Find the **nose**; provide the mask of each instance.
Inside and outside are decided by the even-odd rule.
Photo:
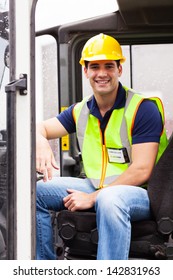
[[[105,68],[100,68],[98,72],[98,76],[103,77],[107,76],[107,72]]]

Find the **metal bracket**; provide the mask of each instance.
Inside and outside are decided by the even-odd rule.
[[[27,95],[27,74],[20,74],[19,79],[15,80],[14,80],[5,86],[5,91],[6,93],[15,92],[19,89],[20,95]]]

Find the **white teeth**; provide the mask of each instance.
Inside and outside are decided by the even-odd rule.
[[[104,84],[108,83],[108,81],[97,81],[97,83]]]

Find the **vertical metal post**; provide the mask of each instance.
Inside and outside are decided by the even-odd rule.
[[[9,212],[8,216],[9,218],[8,227],[12,223],[11,227],[12,231],[8,231],[8,259],[28,260],[35,258],[35,180],[35,119],[35,65],[34,61],[35,49],[35,6],[38,0],[10,0],[10,76],[11,80],[15,80],[17,84],[16,89],[11,83],[7,87],[8,97],[7,97],[9,109],[8,112],[9,116],[7,121],[8,125],[8,181],[9,187],[8,196],[9,202],[8,206]],[[23,78],[27,76],[26,80],[27,92],[21,83],[21,73],[24,73]],[[12,190],[12,196],[10,192]]]

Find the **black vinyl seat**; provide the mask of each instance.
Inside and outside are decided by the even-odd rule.
[[[173,138],[171,137],[168,146],[155,167],[148,183],[148,190],[151,206],[152,216],[153,216],[152,220],[147,220],[132,223],[132,231],[130,251],[129,258],[152,259],[173,259]],[[71,212],[67,210],[63,210],[57,214],[57,225],[59,234],[64,244],[64,259],[95,259],[96,257],[98,237],[95,213],[91,212],[77,211],[79,212]]]

